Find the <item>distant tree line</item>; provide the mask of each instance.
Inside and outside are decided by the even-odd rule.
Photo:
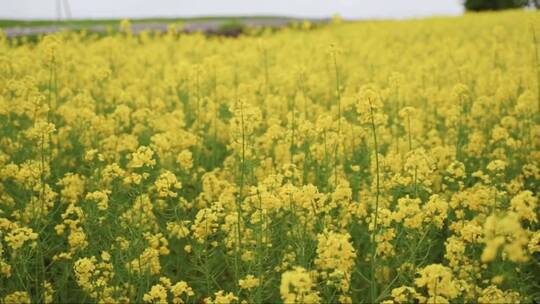
[[[540,0],[465,0],[464,3],[465,9],[469,11],[499,10],[523,7],[533,7],[538,8],[540,5]]]

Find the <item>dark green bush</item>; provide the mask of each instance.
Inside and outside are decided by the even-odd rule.
[[[465,0],[464,3],[465,9],[469,11],[499,10],[506,9],[516,8],[528,6],[532,6],[536,7],[540,4],[540,0]]]

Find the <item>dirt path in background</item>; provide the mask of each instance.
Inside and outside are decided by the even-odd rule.
[[[93,26],[43,26],[21,27],[14,27],[1,29],[6,33],[7,37],[14,37],[32,35],[38,35],[52,33],[69,30],[86,30],[90,32],[102,33],[107,31],[110,26],[100,25]],[[287,26],[294,22],[300,22],[304,20],[308,20],[313,23],[317,24],[326,23],[326,19],[305,19],[285,18],[265,19],[240,19],[237,23],[249,28],[259,28],[264,27],[279,28]],[[227,24],[227,20],[210,20],[206,21],[189,21],[181,22],[183,28],[179,31],[190,33],[191,32],[201,32],[209,34],[218,34],[222,29],[222,25]],[[146,30],[161,32],[167,32],[169,23],[131,23],[132,31],[136,34]],[[226,32],[220,34],[229,34]]]

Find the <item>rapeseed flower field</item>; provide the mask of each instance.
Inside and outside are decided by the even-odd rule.
[[[127,20],[121,30],[103,35],[67,32],[32,39],[0,37],[0,303],[520,303],[540,302],[540,239],[538,205],[540,182],[540,20],[536,12],[514,11],[417,20],[345,22],[337,18],[329,25],[313,27],[308,22],[277,31],[258,30],[233,38],[174,32],[132,34]]]

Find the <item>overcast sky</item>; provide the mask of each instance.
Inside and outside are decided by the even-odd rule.
[[[462,13],[461,0],[0,0],[0,19],[56,19],[58,15],[58,4],[68,2],[72,18],[130,18],[153,17],[177,17],[219,15],[278,15],[304,17],[326,17],[338,14],[346,18],[396,18],[419,17],[437,15],[457,15]],[[62,14],[66,13],[61,5]]]

